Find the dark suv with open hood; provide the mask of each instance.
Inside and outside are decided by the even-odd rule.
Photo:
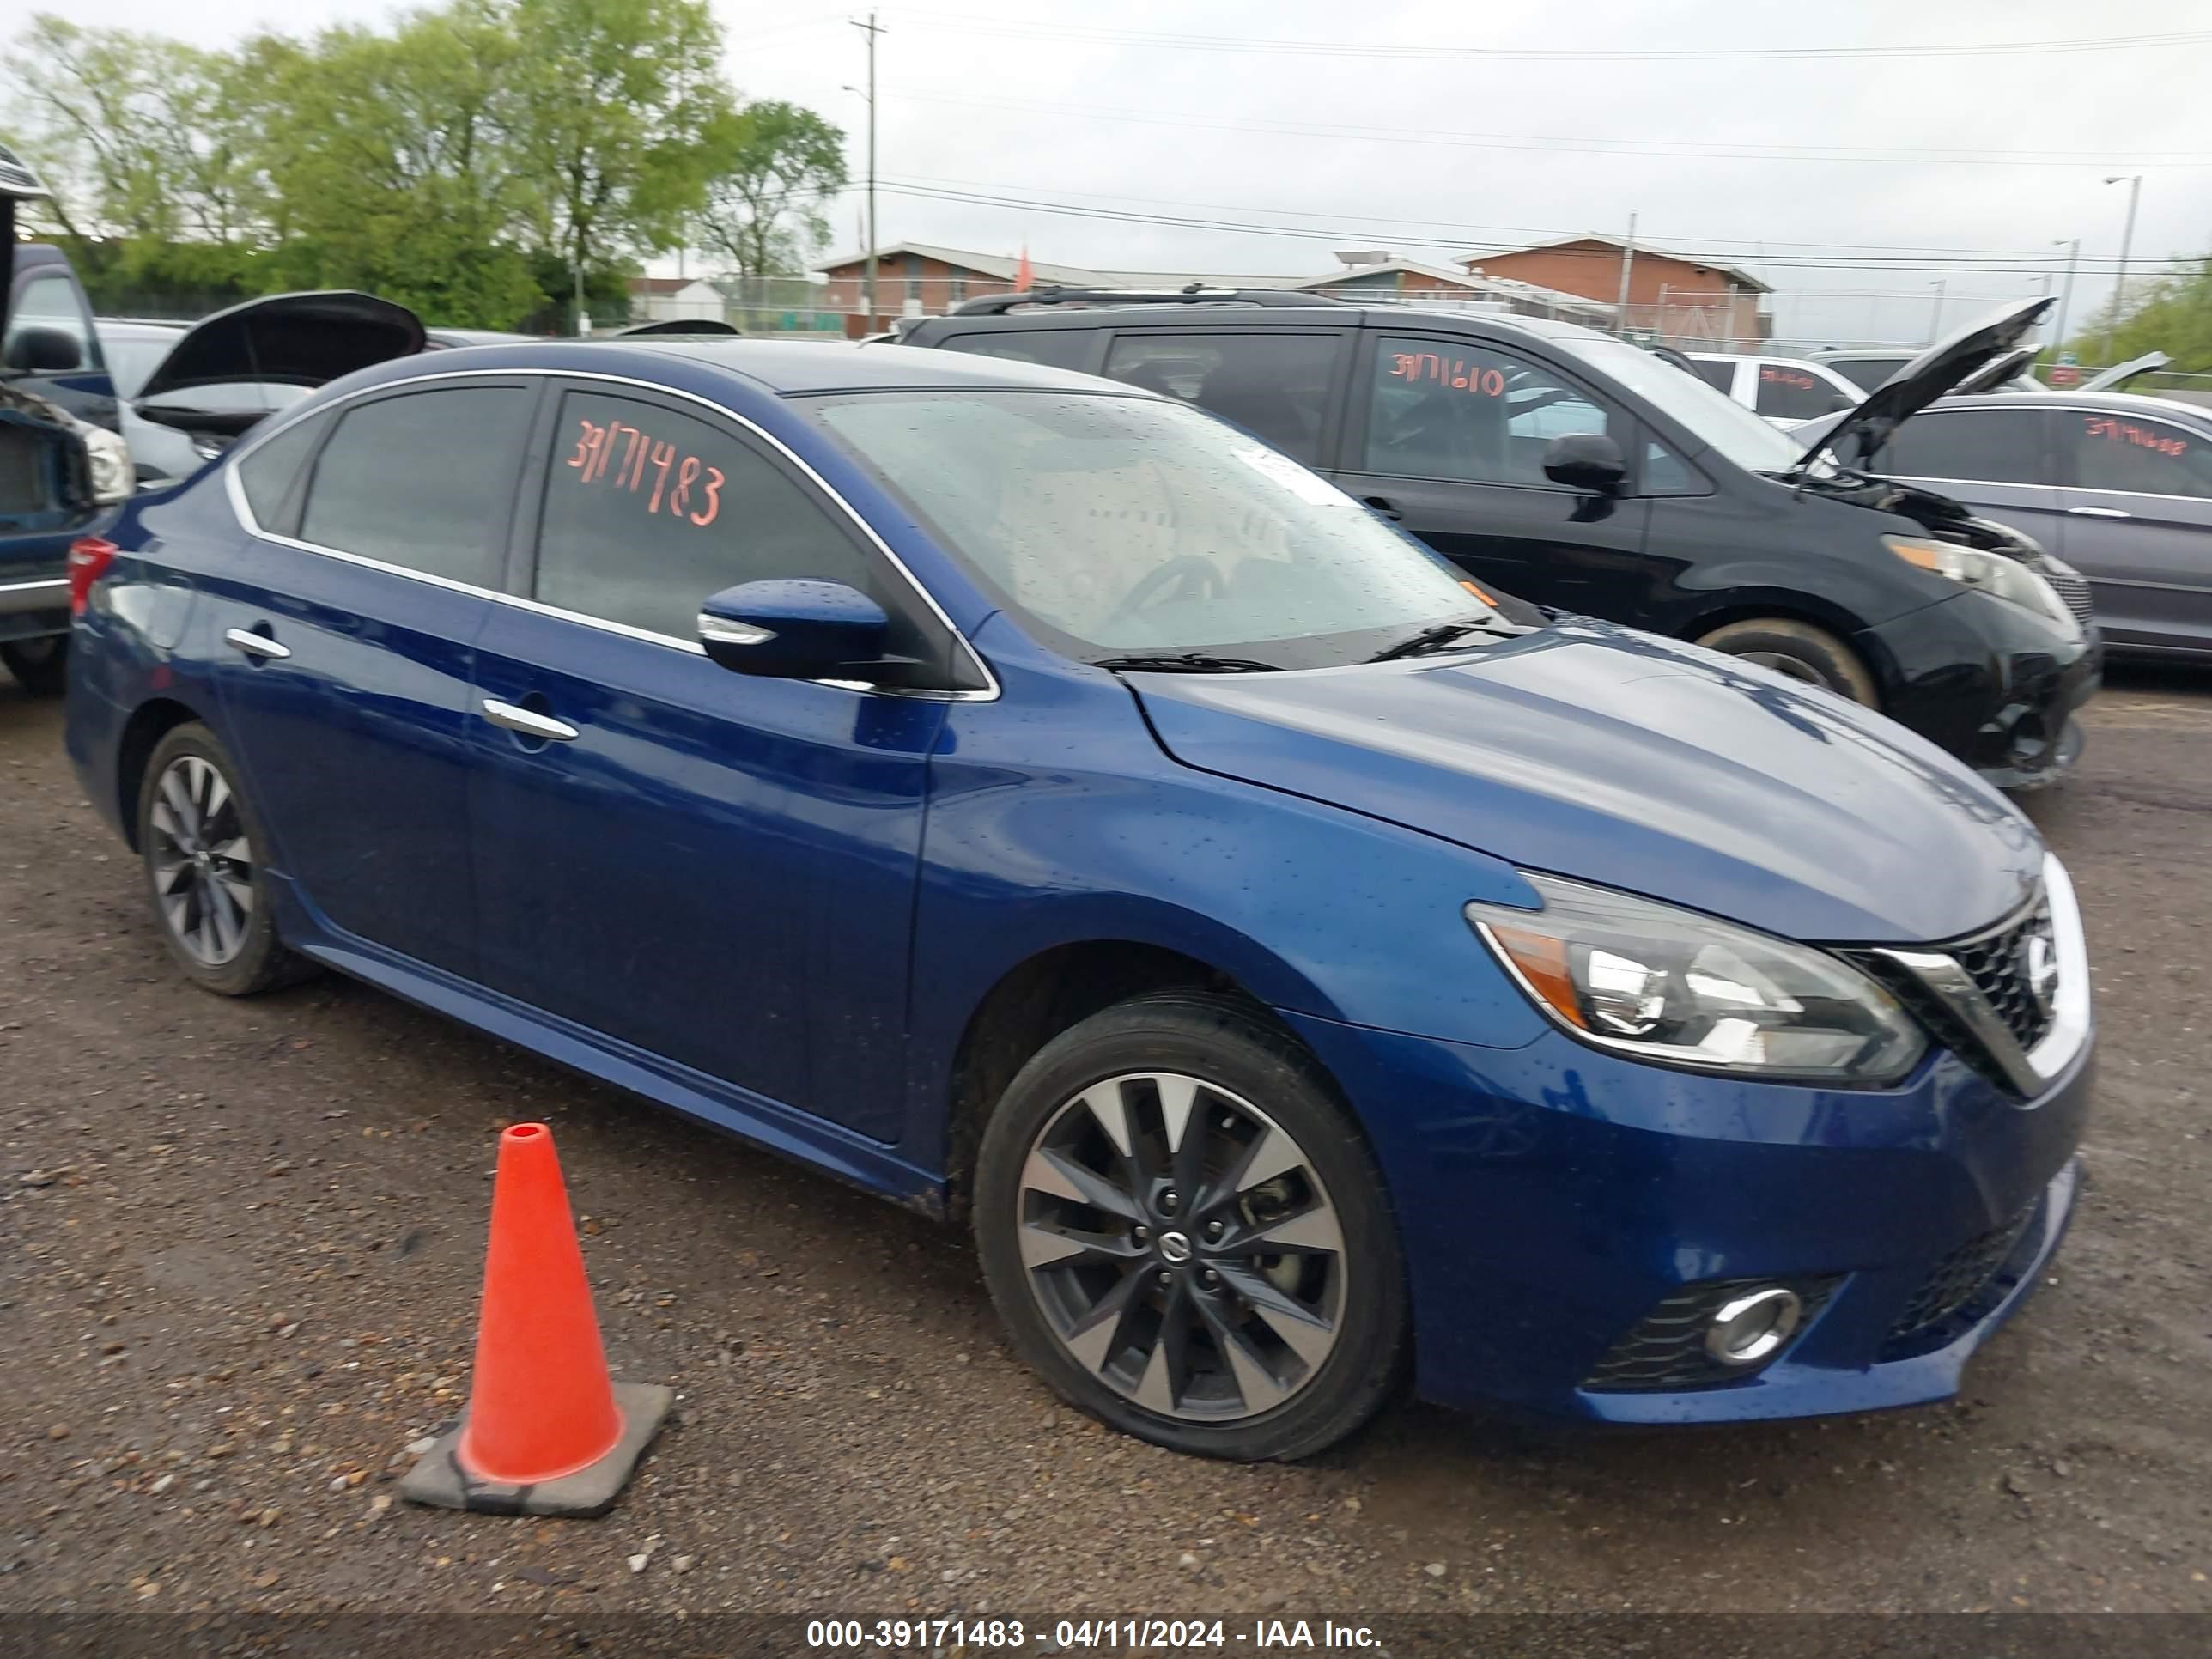
[[[1451,559],[1472,579],[1561,611],[1591,614],[1700,643],[1881,709],[2008,787],[2032,787],[2063,775],[2081,746],[2075,713],[2098,684],[2099,650],[2082,584],[2032,541],[1940,495],[1849,470],[1827,452],[1852,425],[1885,432],[1955,383],[2015,348],[2052,301],[2015,307],[1924,354],[1874,393],[1813,450],[1651,352],[1569,324],[1390,306],[1359,307],[1263,289],[1146,295],[1060,291],[985,299],[904,329],[902,343],[1084,369],[1201,404],[1312,468]]]

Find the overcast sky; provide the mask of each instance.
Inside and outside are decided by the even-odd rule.
[[[2212,135],[2196,135],[2212,69],[2212,3],[2104,9],[2065,0],[1864,0],[1856,6],[1784,7],[1705,0],[1578,0],[1571,6],[1474,4],[1456,0],[1127,0],[1111,8],[1025,0],[945,0],[945,8],[884,5],[880,13],[879,235],[1085,264],[1211,273],[1327,271],[1336,247],[1378,246],[1423,260],[1592,229],[1621,235],[1635,210],[1639,240],[1744,266],[1776,285],[1778,334],[1814,343],[1926,338],[1941,280],[1946,325],[2063,280],[2066,240],[2082,239],[2076,319],[2109,294],[2129,192],[2106,174],[2144,174],[2135,267],[2212,246]],[[810,104],[848,129],[856,180],[862,169],[864,52],[854,9],[792,0],[774,9],[715,0],[740,91]],[[213,45],[269,22],[294,32],[390,13],[375,0],[295,0],[177,7],[168,0],[70,0],[66,14],[84,22],[160,29]],[[1836,50],[2100,40],[2166,35],[2149,48],[1907,58],[1840,55]],[[1654,52],[1823,51],[1801,58],[1558,59],[1467,55],[1518,51]],[[858,191],[832,210],[838,249],[859,246]],[[1023,199],[1022,207],[916,195],[915,189]],[[1206,223],[1160,224],[1087,216],[1115,212]]]

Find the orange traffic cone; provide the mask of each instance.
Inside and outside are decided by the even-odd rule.
[[[543,1123],[511,1126],[501,1136],[474,1374],[466,1415],[402,1480],[401,1495],[423,1504],[507,1514],[594,1516],[606,1513],[671,1407],[673,1393],[664,1386],[612,1383],[608,1375],[586,1273],[550,1131]]]

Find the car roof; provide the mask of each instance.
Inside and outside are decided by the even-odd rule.
[[[2182,400],[2124,392],[2071,392],[2063,389],[2045,389],[2041,391],[1984,393],[1941,398],[1932,408],[1959,409],[2050,407],[2107,411],[2114,414],[2170,418],[2184,415],[2200,423],[2212,423],[2212,409]]]
[[[96,328],[103,337],[126,338],[135,337],[149,340],[171,339],[186,331],[188,324],[148,319],[99,317],[94,319]]]
[[[1266,307],[1206,301],[1188,304],[1135,303],[1120,306],[1103,301],[1061,307],[1045,307],[995,314],[955,314],[923,319],[914,326],[934,333],[1087,327],[1217,330],[1273,326],[1309,329],[1317,325],[1401,330],[1413,327],[1484,333],[1518,333],[1559,340],[1611,340],[1615,337],[1582,325],[1517,314],[1474,313],[1416,303],[1365,306],[1352,303]]]
[[[780,395],[802,395],[836,391],[910,388],[1055,389],[1154,396],[1085,374],[984,356],[883,344],[786,342],[766,339],[647,338],[621,341],[621,350],[678,358],[743,376]]]

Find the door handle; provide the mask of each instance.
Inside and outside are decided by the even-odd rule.
[[[489,697],[482,701],[481,708],[487,720],[503,728],[539,740],[569,741],[579,738],[579,729],[550,716]]]
[[[2071,515],[2112,520],[2130,520],[2133,515],[2126,510],[2110,507],[2089,506],[2069,507],[2066,511]]]
[[[1403,514],[1389,499],[1376,495],[1362,498],[1362,504],[1379,515],[1393,522],[1402,520]]]
[[[250,658],[270,660],[288,659],[292,653],[289,648],[266,635],[243,629],[230,629],[224,635],[225,642]]]

